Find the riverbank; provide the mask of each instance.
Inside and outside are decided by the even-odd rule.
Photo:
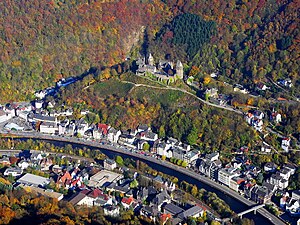
[[[3,136],[7,137],[11,137],[17,139],[27,138],[39,140],[47,140],[53,142],[63,143],[70,144],[82,145],[108,151],[141,160],[147,163],[151,164],[156,165],[155,168],[159,167],[168,169],[170,173],[174,176],[179,176],[180,173],[182,176],[191,180],[197,181],[216,190],[220,193],[227,195],[250,208],[257,204],[247,199],[225,186],[215,182],[206,177],[203,176],[192,171],[169,163],[165,161],[160,160],[140,154],[114,146],[105,144],[98,143],[93,141],[82,140],[74,138],[54,136],[43,135],[39,133],[35,134],[29,133],[15,133],[13,134],[7,134]],[[266,220],[264,224],[273,224],[284,225],[285,223],[275,216],[270,213],[265,209],[259,209],[258,213],[263,216]]]

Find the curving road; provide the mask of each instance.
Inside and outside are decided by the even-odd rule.
[[[170,90],[179,91],[189,95],[210,106],[216,107],[222,109],[223,109],[237,113],[242,115],[244,113],[240,111],[228,106],[225,106],[214,104],[210,102],[204,100],[200,98],[194,94],[186,90],[180,88],[170,87],[161,87],[144,84],[137,84],[129,81],[125,81],[121,80],[121,82],[131,84],[135,86],[133,87],[146,87],[155,89],[166,90]]]
[[[189,170],[167,162],[165,161],[158,160],[152,157],[148,157],[143,155],[121,149],[110,145],[98,143],[96,142],[83,140],[75,138],[54,136],[45,135],[40,133],[11,132],[15,137],[24,138],[31,138],[43,140],[49,140],[61,142],[67,142],[77,144],[106,149],[111,151],[131,156],[153,163],[157,164],[181,173],[185,175],[190,177],[215,188],[232,197],[250,207],[256,205],[256,203],[245,198],[226,186],[219,184],[204,176]],[[285,225],[285,223],[279,218],[275,216],[263,208],[256,211],[266,218],[270,220],[273,224],[278,225]]]

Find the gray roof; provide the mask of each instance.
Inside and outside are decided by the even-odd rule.
[[[157,194],[155,198],[153,199],[153,203],[157,205],[159,205],[163,203],[165,201],[171,199],[170,195],[166,192],[168,191],[163,190],[165,191],[160,192],[162,193]]]
[[[33,117],[34,120],[42,121],[55,122],[55,117],[40,115],[42,114],[34,114]]]
[[[183,212],[184,210],[180,207],[172,203],[168,203],[170,204],[166,204],[164,208],[165,213],[166,211],[170,213],[172,215],[176,215]]]
[[[185,211],[180,213],[178,216],[180,219],[187,219],[188,217],[192,217],[202,212],[203,210],[202,208],[196,205],[192,207]]]
[[[86,195],[85,194],[80,192],[81,193],[79,193],[72,197],[70,201],[68,202],[70,203],[74,205],[75,205],[83,199]]]
[[[145,131],[149,129],[149,126],[145,124],[141,124],[143,125],[139,125],[138,128],[139,129]]]
[[[43,186],[49,183],[51,181],[47,178],[36,175],[28,173],[26,174],[16,181],[19,183],[25,184],[28,185],[39,186],[39,185]]]

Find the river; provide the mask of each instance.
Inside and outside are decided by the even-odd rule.
[[[87,144],[80,144],[68,142],[59,141],[51,140],[42,140],[48,142],[56,146],[63,147],[70,143],[74,147],[82,148],[84,147],[92,149],[97,149],[99,150],[110,158],[114,158],[117,154],[125,158],[132,158],[135,160],[139,160],[143,161],[156,170],[160,171],[166,174],[177,177],[180,182],[184,180],[189,183],[194,184],[199,188],[197,189],[203,188],[208,191],[213,192],[219,197],[227,203],[234,212],[238,213],[243,211],[249,209],[249,206],[228,195],[217,189],[199,181],[182,173],[173,170],[169,168],[153,162],[150,162],[145,159],[141,159],[137,157],[127,155],[126,152],[122,153],[118,153],[104,148],[99,148],[90,146]],[[254,221],[258,225],[262,224],[269,225],[273,224],[268,219],[257,213],[255,216],[253,212],[245,215],[244,217],[248,218]],[[20,140],[25,141],[30,138],[14,138],[14,140]],[[37,141],[41,139],[33,139],[35,138],[31,139]]]

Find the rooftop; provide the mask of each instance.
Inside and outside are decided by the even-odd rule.
[[[17,182],[25,185],[34,186],[41,186],[39,185],[43,186],[49,183],[51,181],[47,178],[36,175],[28,173],[26,174],[17,180]]]
[[[115,182],[123,178],[123,175],[121,174],[115,173],[111,171],[106,170],[102,170],[91,177],[88,185],[92,187],[97,187],[108,186],[110,183]]]

